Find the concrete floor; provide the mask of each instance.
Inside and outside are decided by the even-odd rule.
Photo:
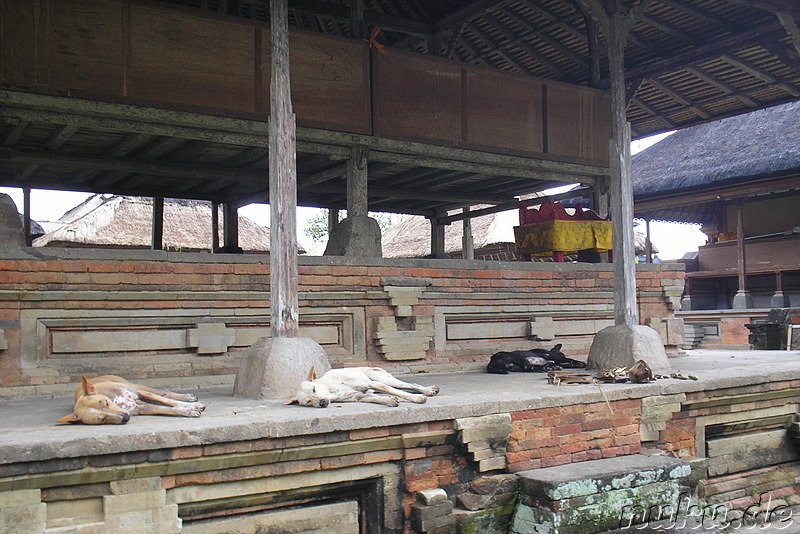
[[[325,432],[448,419],[506,412],[702,390],[800,378],[800,351],[718,351],[694,350],[681,357],[671,359],[673,371],[697,376],[698,380],[662,379],[650,384],[552,385],[547,382],[546,375],[537,373],[526,374],[494,375],[478,371],[446,375],[420,374],[402,378],[426,385],[438,384],[442,392],[422,406],[402,401],[397,408],[362,403],[334,404],[325,409],[283,405],[283,400],[257,400],[232,397],[232,387],[218,387],[194,391],[207,407],[201,418],[143,416],[135,417],[126,425],[89,426],[56,424],[55,420],[71,412],[72,398],[66,396],[42,399],[18,399],[0,400],[0,465],[8,463],[214,443],[224,440],[240,440],[303,435]]]

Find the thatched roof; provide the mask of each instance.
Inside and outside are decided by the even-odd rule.
[[[409,216],[387,230],[382,237],[382,249],[384,257],[421,257],[430,254],[431,225],[429,220],[420,216]],[[513,226],[518,225],[518,214],[517,209],[503,212],[476,217],[471,221],[474,246],[476,250],[489,245],[499,243],[514,243]],[[445,253],[462,251],[463,223],[457,222],[445,227]]]
[[[34,241],[34,246],[41,247],[45,246],[129,248],[150,248],[153,203],[151,198],[120,196],[94,195],[78,206],[67,212],[62,218],[63,226]],[[191,251],[206,251],[211,249],[211,206],[209,202],[166,199],[164,203],[164,222],[163,245],[168,249]],[[246,218],[239,216],[239,244],[246,252],[267,252],[269,248],[269,229],[261,226]]]
[[[786,104],[693,127],[679,131],[632,157],[635,203],[642,204],[647,200],[677,193],[687,195],[687,204],[691,202],[690,193],[715,188],[729,188],[749,182],[800,174],[800,101]],[[679,210],[675,210],[675,220],[692,220],[680,217]],[[762,192],[769,192],[769,186],[766,182]],[[699,217],[694,222],[702,222],[703,218]],[[637,206],[637,216],[641,212]]]

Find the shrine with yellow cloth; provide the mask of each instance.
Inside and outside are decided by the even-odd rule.
[[[557,253],[566,254],[574,254],[581,250],[594,250],[601,253],[611,250],[612,246],[612,234],[611,221],[599,220],[551,220],[530,225],[514,227],[516,247],[519,253],[535,256],[549,256]]]

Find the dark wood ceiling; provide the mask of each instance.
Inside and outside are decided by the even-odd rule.
[[[172,112],[140,118],[135,108],[108,103],[104,107],[66,108],[48,104],[16,106],[10,99],[0,98],[0,185],[226,201],[241,204],[266,200],[266,125],[245,120],[215,118],[204,121],[199,114]],[[625,60],[629,99],[628,114],[634,137],[638,138],[800,99],[800,4],[795,0],[650,0],[628,39]],[[307,31],[356,40],[373,38],[377,46],[449,59],[494,70],[607,90],[607,62],[601,42],[595,43],[593,25],[580,8],[582,0],[289,0],[290,25]],[[342,209],[346,205],[344,167],[353,144],[370,144],[370,210],[432,215],[471,204],[508,203],[518,195],[531,193],[572,180],[591,185],[595,177],[608,172],[589,165],[563,165],[554,170],[547,160],[539,163],[511,154],[498,154],[408,143],[401,145],[347,134],[320,141],[314,129],[298,130],[298,204]],[[241,19],[268,22],[268,0],[126,0],[132,3],[199,12],[213,19]]]

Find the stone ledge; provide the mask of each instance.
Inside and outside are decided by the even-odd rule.
[[[687,477],[691,474],[691,468],[686,461],[664,456],[650,456],[635,454],[626,456],[588,461],[526,471],[519,473],[522,494],[553,501],[580,497],[620,489],[629,488]]]

